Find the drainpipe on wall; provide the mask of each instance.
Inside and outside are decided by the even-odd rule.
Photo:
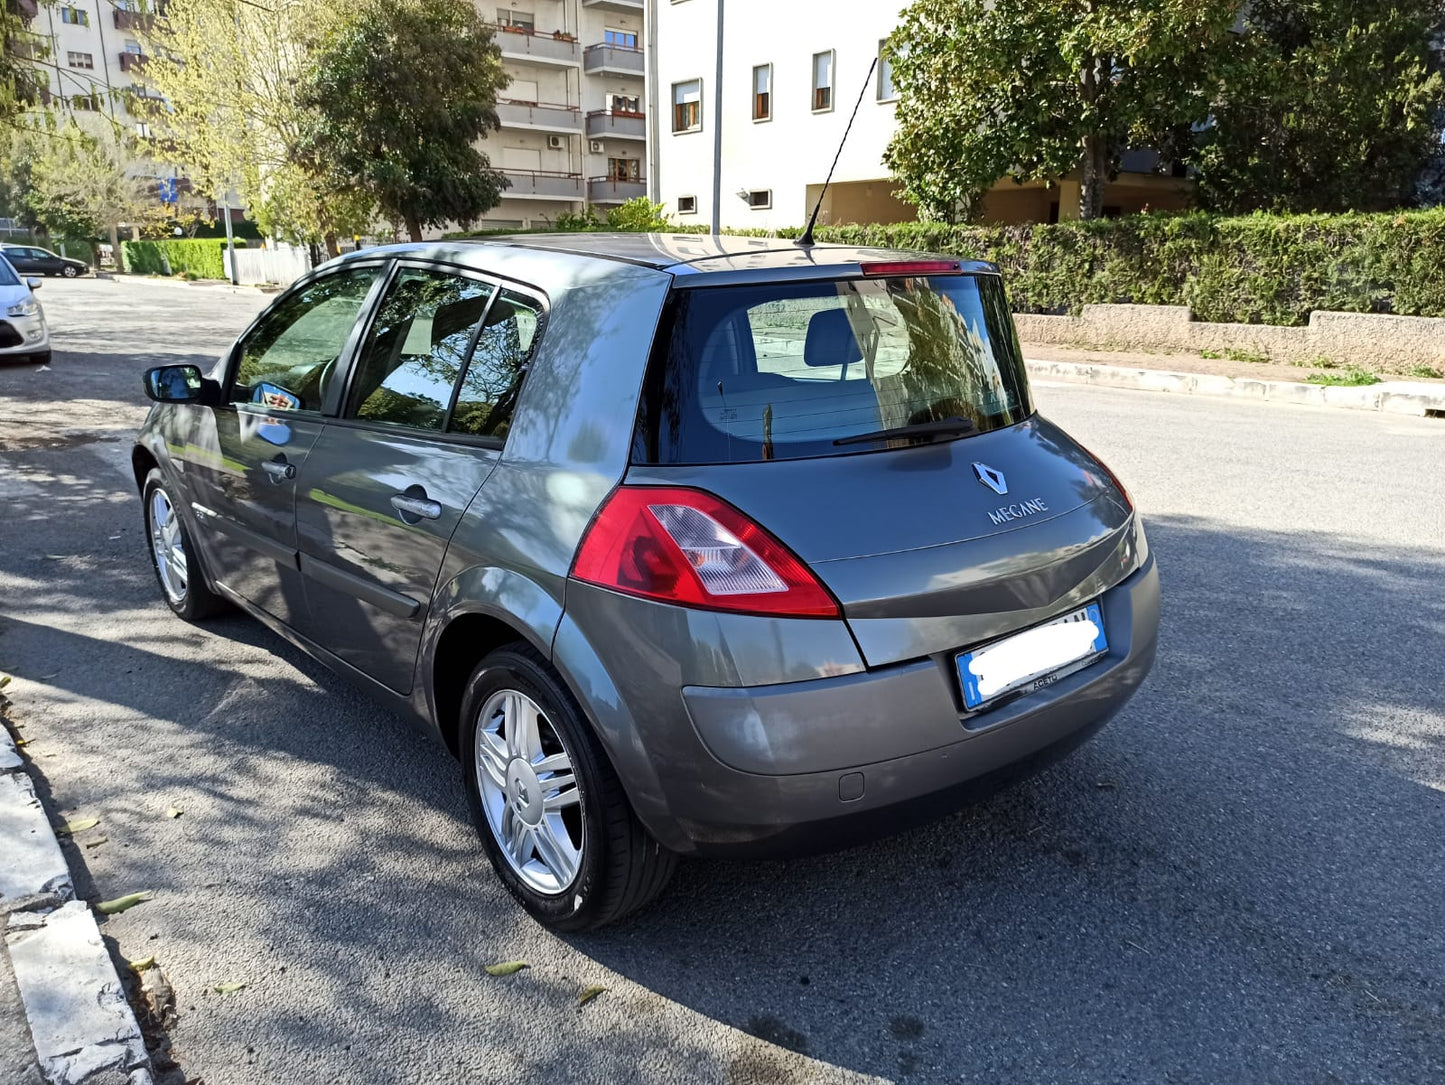
[[[659,136],[659,96],[657,78],[657,0],[648,0],[644,16],[644,39],[646,68],[644,97],[647,103],[647,151],[648,161],[647,172],[648,198],[655,203],[661,203]]]
[[[714,139],[711,231],[715,235],[720,233],[721,176],[722,160],[723,60],[724,34],[724,0],[717,0],[717,28],[715,82],[715,101],[713,113]]]

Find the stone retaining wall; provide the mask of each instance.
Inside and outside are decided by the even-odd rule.
[[[1335,362],[1403,372],[1421,364],[1445,370],[1445,319],[1337,312],[1313,312],[1308,326],[1298,327],[1195,322],[1187,306],[1086,305],[1079,317],[1018,314],[1015,319],[1024,342],[1092,349],[1190,353],[1234,349],[1268,356],[1271,360],[1304,363],[1324,356]]]

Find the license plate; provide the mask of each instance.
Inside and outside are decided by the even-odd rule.
[[[957,661],[966,707],[976,709],[1006,694],[1033,690],[1052,683],[1087,666],[1108,650],[1100,606],[1095,603],[1038,626],[957,656]]]

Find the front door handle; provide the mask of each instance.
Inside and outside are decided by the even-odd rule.
[[[261,466],[274,484],[294,479],[296,475],[296,467],[287,461],[284,454],[278,454],[274,459],[261,462]]]
[[[423,518],[435,520],[441,516],[442,510],[441,504],[425,496],[425,491],[416,486],[405,493],[391,495],[390,502],[404,521],[409,524],[414,524]],[[413,490],[421,490],[418,494]]]

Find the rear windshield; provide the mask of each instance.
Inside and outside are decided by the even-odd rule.
[[[675,292],[670,330],[665,323],[643,394],[634,458],[641,462],[665,464],[735,463],[848,454],[890,447],[888,443],[835,445],[839,439],[880,430],[964,418],[981,432],[1016,424],[1031,413],[1021,354],[999,280],[992,276],[951,275],[690,289]]]

